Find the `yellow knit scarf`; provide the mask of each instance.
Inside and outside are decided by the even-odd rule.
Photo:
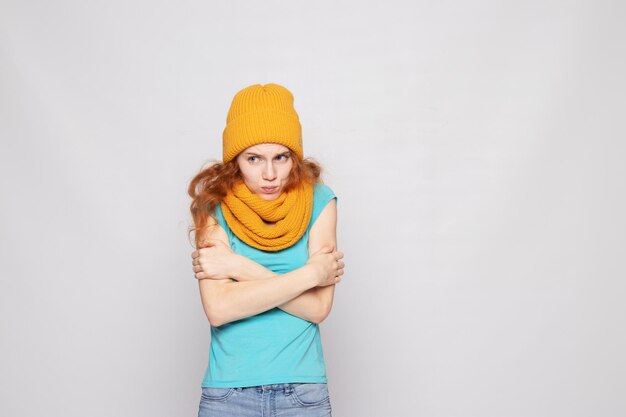
[[[235,235],[245,243],[255,248],[267,251],[278,251],[289,247],[296,243],[304,234],[309,224],[312,215],[313,197],[313,186],[304,181],[299,186],[288,192],[284,192],[276,199],[272,201],[265,200],[250,191],[243,181],[239,181],[228,193],[222,202],[222,209],[226,222]],[[271,222],[276,224],[269,224],[265,222]]]

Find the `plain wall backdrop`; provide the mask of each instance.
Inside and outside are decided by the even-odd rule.
[[[250,84],[280,83],[292,91],[302,124],[305,154],[324,165],[324,180],[338,195],[338,245],[345,252],[346,274],[337,288],[333,310],[321,327],[334,417],[483,417],[626,416],[625,201],[625,3],[617,1],[262,1],[1,1],[0,15],[0,415],[10,417],[176,417],[197,415],[202,375],[207,364],[210,332],[191,267],[187,184],[205,162],[221,159],[221,137],[232,96]]]

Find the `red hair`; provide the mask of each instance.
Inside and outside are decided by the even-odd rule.
[[[188,187],[188,193],[192,200],[190,208],[194,226],[189,228],[188,234],[194,233],[195,248],[200,248],[203,232],[217,223],[214,221],[208,222],[212,212],[237,182],[243,180],[236,157],[226,163],[215,161],[209,166],[200,170],[191,181]],[[290,152],[293,163],[289,177],[282,192],[291,190],[303,181],[313,184],[322,182],[321,177],[322,168],[318,162],[311,158],[298,159],[291,150]]]

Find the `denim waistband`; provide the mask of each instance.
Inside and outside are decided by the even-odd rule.
[[[280,383],[278,384],[266,384],[247,388],[257,389],[255,390],[260,393],[265,392],[283,392],[287,394],[291,393],[292,389],[292,383]]]

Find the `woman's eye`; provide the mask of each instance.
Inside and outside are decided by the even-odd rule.
[[[288,159],[288,156],[283,154],[283,155],[276,156],[278,157],[276,158],[283,161]]]
[[[249,162],[253,162],[255,161],[257,157],[255,156],[250,156],[249,158],[248,156],[248,160]]]

